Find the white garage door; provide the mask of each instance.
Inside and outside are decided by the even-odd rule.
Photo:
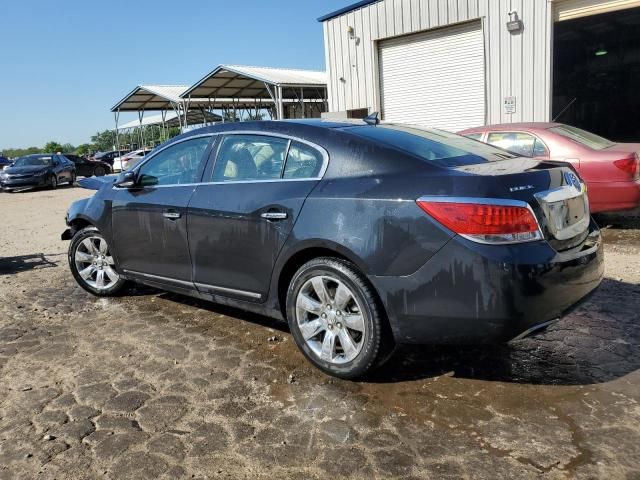
[[[483,38],[480,22],[466,24],[382,41],[379,44],[379,59],[382,118],[387,121],[415,124],[443,129],[455,132],[466,128],[485,125],[485,83]]]

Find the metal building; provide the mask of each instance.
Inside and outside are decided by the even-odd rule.
[[[548,121],[558,114],[579,117],[574,123],[597,123],[598,113],[610,99],[605,87],[596,84],[586,93],[575,77],[569,86],[554,75],[554,31],[563,23],[562,39],[573,39],[583,49],[564,61],[573,73],[583,71],[587,75],[616,77],[615,66],[606,66],[599,55],[608,53],[602,42],[612,44],[622,28],[640,33],[640,23],[630,16],[639,11],[640,1],[634,0],[364,0],[318,19],[323,23],[328,85],[329,117],[360,117],[379,110],[384,120],[410,122],[454,131],[484,124],[529,121]],[[633,63],[633,73],[640,65],[637,49],[638,41],[627,40],[624,55],[610,55],[606,62],[619,62]],[[554,88],[563,90],[563,94],[554,98]],[[633,104],[639,97],[635,96],[626,102]]]

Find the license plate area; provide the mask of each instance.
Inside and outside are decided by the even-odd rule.
[[[547,227],[552,236],[558,240],[567,240],[583,233],[587,230],[590,220],[590,216],[586,194],[583,188],[579,191],[572,186],[566,186],[546,192],[541,192],[535,195],[542,208],[546,218]]]

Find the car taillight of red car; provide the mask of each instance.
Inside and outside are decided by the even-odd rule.
[[[640,156],[636,153],[633,157],[617,160],[613,162],[616,167],[625,172],[628,173],[633,180],[637,180],[640,179]]]

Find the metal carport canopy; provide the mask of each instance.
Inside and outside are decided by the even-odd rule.
[[[118,130],[125,130],[135,128],[158,125],[163,125],[167,127],[179,127],[180,125],[177,114],[174,112],[167,112],[166,115],[160,114],[144,117],[141,121],[137,120],[133,120],[124,124],[118,126]],[[209,111],[193,110],[187,111],[187,125],[196,125],[221,121],[223,119],[218,115]]]
[[[179,96],[188,88],[188,85],[138,85],[134,89],[115,105],[111,109],[112,112],[121,111],[140,111],[149,110],[153,111],[170,110],[174,109],[174,104],[182,104],[185,100]]]
[[[234,65],[220,65],[181,94],[182,99],[209,99],[214,102],[219,98],[236,99],[255,99],[255,103],[260,103],[260,100],[271,100],[278,109],[278,117],[282,118],[282,106],[285,101],[307,102],[312,101],[325,101],[326,95],[327,73],[322,71]]]

